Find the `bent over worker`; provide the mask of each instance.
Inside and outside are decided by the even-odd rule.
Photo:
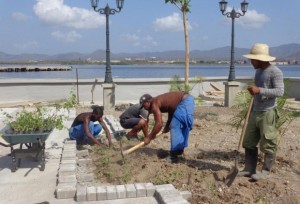
[[[101,145],[100,140],[99,142],[96,138],[103,128],[104,130],[109,143],[109,146],[112,146],[112,142],[111,140],[110,133],[104,121],[103,120],[103,107],[98,106],[94,108],[92,112],[87,112],[79,114],[74,120],[69,131],[69,136],[71,140],[76,140],[78,145],[79,144],[83,142],[83,143],[87,143],[92,142],[96,144]],[[94,122],[99,122],[99,124],[98,124]]]
[[[148,111],[143,108],[140,104],[136,104],[132,105],[119,116],[121,126],[126,129],[131,129],[127,134],[127,138],[129,139],[134,138],[138,138],[138,132],[142,130],[145,137],[148,135]]]
[[[149,144],[152,139],[160,132],[163,127],[162,113],[167,113],[168,117],[167,121],[162,132],[166,133],[170,131],[171,137],[171,144],[170,155],[168,159],[167,157],[168,162],[175,163],[179,162],[179,156],[184,153],[184,149],[188,146],[188,142],[189,134],[193,126],[194,116],[194,107],[195,105],[193,96],[192,96],[185,92],[179,91],[175,92],[168,92],[158,96],[154,97],[148,94],[144,94],[140,99],[140,103],[145,109],[149,111],[149,114],[153,114],[155,122],[154,127],[144,140],[145,145]]]

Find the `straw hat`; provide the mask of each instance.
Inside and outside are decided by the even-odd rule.
[[[243,55],[245,57],[249,59],[253,59],[263,61],[268,61],[266,62],[273,61],[277,58],[276,57],[270,56],[269,53],[269,46],[265,44],[263,44],[257,43],[253,45],[249,54]]]

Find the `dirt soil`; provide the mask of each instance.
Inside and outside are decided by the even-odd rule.
[[[116,149],[109,149],[105,147],[98,147],[94,146],[90,155],[94,162],[93,170],[96,179],[95,182],[115,184],[119,184],[141,182],[151,182],[155,184],[160,184],[171,183],[180,191],[188,190],[192,193],[192,197],[190,201],[191,204],[202,203],[220,204],[227,203],[264,203],[293,204],[300,203],[300,134],[300,118],[295,119],[281,138],[278,152],[276,162],[272,170],[271,178],[263,181],[254,182],[245,177],[236,177],[232,185],[229,187],[225,185],[224,181],[230,170],[233,167],[237,148],[241,132],[241,130],[236,131],[229,123],[238,110],[222,107],[202,107],[200,106],[196,108],[194,126],[189,138],[189,147],[185,149],[184,160],[177,164],[170,164],[163,159],[168,155],[170,143],[170,134],[165,134],[158,137],[147,146],[139,149],[125,157],[125,164],[123,162],[118,141],[115,144]],[[123,149],[125,150],[139,143],[141,141],[134,141],[122,140]],[[241,148],[238,166],[240,170],[244,167],[244,149]],[[261,153],[257,170],[261,170],[262,154]],[[122,112],[116,111],[112,113],[117,118]]]

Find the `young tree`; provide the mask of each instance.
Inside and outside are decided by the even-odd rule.
[[[182,12],[183,22],[184,31],[185,47],[185,86],[188,87],[189,85],[189,43],[188,36],[187,17],[187,12],[190,12],[190,1],[192,0],[165,0],[165,3],[170,3],[174,5]]]

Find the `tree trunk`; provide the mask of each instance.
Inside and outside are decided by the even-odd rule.
[[[183,22],[184,30],[185,46],[185,85],[188,86],[189,84],[189,46],[188,33],[187,22],[186,11],[184,11],[182,12],[183,16]]]

